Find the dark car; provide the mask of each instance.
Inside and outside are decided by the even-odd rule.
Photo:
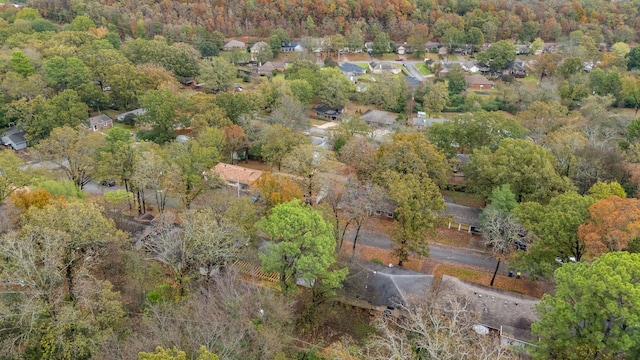
[[[106,180],[102,180],[100,183],[101,186],[105,186],[112,187],[116,185],[114,180],[110,179],[104,179]]]

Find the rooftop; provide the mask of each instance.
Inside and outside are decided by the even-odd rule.
[[[262,171],[256,170],[234,165],[223,163],[218,163],[213,170],[220,175],[223,180],[233,182],[239,182],[243,184],[251,184],[258,180],[262,176]]]

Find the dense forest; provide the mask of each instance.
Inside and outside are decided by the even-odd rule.
[[[467,31],[472,28],[480,29],[488,43],[504,39],[529,41],[538,36],[545,41],[555,41],[575,30],[581,30],[600,42],[635,41],[639,27],[637,1],[545,1],[471,0],[451,1],[402,0],[384,1],[380,0],[276,1],[123,1],[44,1],[33,1],[30,5],[40,10],[44,17],[59,22],[69,22],[78,15],[86,15],[100,25],[111,25],[123,36],[142,37],[165,36],[176,41],[187,41],[197,35],[197,28],[202,27],[209,32],[219,31],[226,36],[268,36],[274,28],[282,28],[293,37],[331,35],[337,33],[346,34],[357,29],[370,41],[378,31],[386,31],[393,40],[404,41],[417,31],[428,30],[434,40],[440,40],[449,28]]]
[[[639,1],[306,1],[39,1],[0,7],[0,261],[0,359],[516,359],[619,359],[640,357],[640,254],[640,117],[640,49],[637,45]],[[428,291],[411,296],[388,295],[403,280],[367,289],[374,280],[395,275],[428,283]],[[456,218],[451,206],[474,213],[472,220]],[[483,266],[461,260],[470,254],[484,258]],[[491,315],[516,318],[485,326]],[[454,255],[429,254],[433,245]],[[286,48],[297,39],[301,48]]]

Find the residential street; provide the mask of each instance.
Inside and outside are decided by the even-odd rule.
[[[453,247],[430,242],[430,258],[439,261],[470,266],[482,269],[487,272],[494,272],[497,260],[492,256],[477,250]],[[391,250],[391,241],[387,234],[378,233],[365,230],[361,230],[356,247],[360,244]],[[508,263],[502,262],[500,266],[499,274],[508,275]],[[352,244],[352,240],[355,233],[354,231],[348,231],[344,241]]]

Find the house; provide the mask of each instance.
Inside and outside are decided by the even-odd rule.
[[[252,62],[260,62],[260,59],[261,55],[267,52],[271,52],[271,48],[270,48],[269,44],[263,41],[260,41],[251,46],[250,51],[250,57]]]
[[[405,79],[405,83],[410,91],[414,91],[423,84],[423,81],[420,80],[412,76],[405,76],[404,81]]]
[[[446,46],[443,46],[438,49],[438,55],[439,59],[444,60],[448,60],[448,50]]]
[[[285,68],[285,63],[283,62],[272,62],[268,61],[258,67],[258,73],[261,75],[272,75],[274,71],[284,72]]]
[[[437,42],[430,41],[425,44],[425,48],[426,52],[430,52],[437,53],[439,48],[443,45],[442,44],[438,42]]]
[[[348,296],[364,300],[383,311],[409,305],[418,299],[426,299],[433,284],[433,277],[435,276],[417,272],[400,267],[391,267],[369,262],[362,270],[356,272],[345,279],[344,286],[344,290]]]
[[[511,75],[517,78],[523,78],[527,76],[526,63],[521,60],[517,60],[510,66],[509,71]]]
[[[479,72],[480,66],[477,61],[465,61],[461,63],[461,66],[463,70],[468,72],[475,73]]]
[[[389,113],[385,111],[375,110],[369,110],[361,115],[361,119],[370,125],[374,126],[378,126],[387,127],[395,124],[396,116]]]
[[[479,217],[481,212],[481,209],[474,208],[457,204],[450,202],[445,201],[445,209],[442,215],[450,220],[449,226],[454,226],[461,225],[468,229],[469,232],[478,232]]]
[[[408,54],[412,52],[412,49],[410,45],[409,46],[406,42],[401,44],[396,44],[396,53],[399,55],[403,55]]]
[[[479,284],[464,281],[447,275],[443,275],[438,291],[438,296],[445,298],[452,296],[470,299],[470,311],[474,311],[480,314],[480,324],[495,331],[501,338],[501,343],[510,345],[516,343],[520,345],[533,340],[531,329],[531,324],[539,319],[534,307],[539,303],[540,299]]]
[[[325,104],[319,104],[313,108],[318,118],[322,118],[327,119],[333,121],[337,121],[345,111],[344,106],[331,107]]]
[[[395,75],[400,73],[401,69],[395,66],[394,64],[385,62],[371,61],[369,64],[370,69],[373,74],[388,74]]]
[[[339,69],[346,75],[350,77],[355,77],[364,75],[367,71],[365,69],[355,64],[347,62],[346,62],[339,65]]]
[[[233,39],[235,40],[230,40],[230,41],[223,45],[222,50],[225,51],[230,51],[245,50],[247,45],[243,42]]]
[[[557,43],[553,43],[549,42],[551,43],[544,43],[543,50],[544,53],[555,53],[559,50],[559,46]]]
[[[465,76],[466,83],[468,88],[477,89],[492,89],[494,85],[494,82],[487,79],[487,78],[482,75],[478,74],[473,74],[475,75]]]
[[[530,53],[530,45],[526,45],[520,44],[522,45],[515,45],[515,51],[516,55],[526,55]]]
[[[86,128],[91,131],[98,131],[111,128],[113,127],[113,120],[105,114],[101,114],[93,117],[91,117],[81,124]]]
[[[304,48],[300,42],[296,41],[292,41],[290,42],[282,43],[281,46],[281,52],[303,52]]]
[[[9,147],[14,150],[21,150],[27,148],[28,144],[24,136],[26,132],[21,130],[16,127],[14,127],[3,133],[0,139],[2,145]]]
[[[371,54],[373,51],[373,42],[365,42],[364,45],[365,48],[368,53]]]
[[[237,189],[238,193],[247,193],[251,190],[253,185],[262,175],[262,171],[224,163],[218,163],[211,172],[216,173],[225,181],[227,186]]]
[[[412,126],[416,128],[421,130],[432,125],[433,124],[438,123],[442,123],[449,120],[441,118],[429,118],[427,117],[425,112],[417,112],[418,115],[412,119]]]
[[[116,119],[119,122],[123,122],[126,118],[130,117],[134,117],[145,114],[147,112],[146,109],[140,108],[136,109],[128,112],[122,113],[117,116]]]

